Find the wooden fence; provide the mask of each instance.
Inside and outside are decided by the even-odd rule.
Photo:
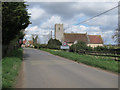
[[[120,61],[119,57],[120,59],[120,49],[109,49],[111,50],[108,50],[104,51],[106,50],[102,51],[94,51],[80,50],[77,52],[80,54],[84,54],[97,56],[101,56],[110,57],[114,57],[115,62],[116,61]]]

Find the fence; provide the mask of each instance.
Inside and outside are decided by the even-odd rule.
[[[77,52],[80,54],[84,54],[97,56],[101,56],[114,57],[115,62],[116,61],[120,61],[119,57],[120,59],[120,49],[109,49],[111,50],[101,51],[94,51],[80,50]]]

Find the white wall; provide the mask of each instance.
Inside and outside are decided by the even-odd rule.
[[[99,46],[103,46],[103,44],[87,44],[87,46],[90,46],[94,48],[95,47]]]

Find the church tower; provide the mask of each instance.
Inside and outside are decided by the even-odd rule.
[[[63,24],[55,24],[55,39],[56,39],[63,43],[64,39],[64,33]]]

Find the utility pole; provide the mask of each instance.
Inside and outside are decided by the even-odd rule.
[[[52,38],[52,29],[51,31],[51,40]]]
[[[120,46],[120,19],[119,21],[120,15],[120,7],[118,7],[118,46]],[[120,2],[118,2],[118,5],[120,5]]]

